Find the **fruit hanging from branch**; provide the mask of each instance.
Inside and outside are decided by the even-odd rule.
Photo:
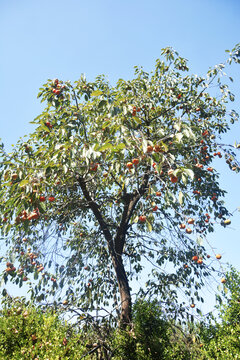
[[[227,146],[221,138],[238,118],[237,113],[226,108],[230,90],[220,77],[223,68],[233,61],[238,62],[239,46],[235,46],[227,62],[209,70],[205,77],[190,74],[186,60],[171,48],[165,48],[152,73],[147,73],[137,66],[134,80],[120,80],[113,87],[101,76],[89,83],[84,76],[74,83],[57,79],[47,81],[40,90],[39,96],[46,105],[45,110],[33,121],[37,128],[24,143],[21,139],[10,155],[0,146],[0,173],[1,181],[0,204],[1,213],[0,230],[8,245],[9,255],[16,254],[16,261],[22,264],[18,276],[9,265],[3,273],[3,278],[20,284],[25,281],[31,282],[33,270],[37,285],[31,285],[32,297],[54,297],[57,293],[72,307],[82,307],[91,311],[107,306],[113,301],[120,310],[119,320],[122,327],[132,326],[132,300],[130,280],[137,279],[144,267],[142,260],[149,261],[151,274],[146,288],[140,288],[139,293],[158,297],[168,314],[172,312],[171,304],[181,311],[176,290],[180,285],[188,294],[190,289],[196,289],[196,298],[204,276],[210,276],[212,271],[204,262],[208,258],[204,243],[216,224],[229,225],[231,216],[224,203],[225,190],[220,187],[218,170],[213,161],[217,156],[238,174],[240,168],[237,155],[239,146]],[[216,98],[212,97],[210,85],[214,87]],[[26,244],[30,245],[32,250],[27,252]],[[189,303],[196,306],[193,298]],[[20,240],[27,237],[26,243]],[[34,257],[37,248],[38,258]]]

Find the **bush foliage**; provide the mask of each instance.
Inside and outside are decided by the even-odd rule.
[[[240,359],[240,327],[239,323],[240,311],[240,273],[233,268],[226,274],[226,282],[222,296],[219,300],[219,318],[211,316],[200,323],[189,322],[183,325],[174,320],[167,318],[157,300],[138,299],[133,306],[133,321],[132,326],[124,330],[110,325],[106,322],[86,320],[80,324],[63,320],[63,313],[58,309],[36,307],[19,298],[14,299],[7,296],[3,302],[3,308],[0,313],[0,359],[35,359],[52,360],[69,359],[142,360],[175,359],[179,360]]]

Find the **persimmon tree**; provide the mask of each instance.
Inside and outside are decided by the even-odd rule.
[[[216,156],[224,159],[232,171],[239,172],[239,166],[235,152],[240,145],[223,145],[220,138],[238,118],[237,112],[228,108],[228,102],[235,100],[226,82],[222,81],[224,68],[232,62],[240,63],[240,49],[238,44],[229,54],[227,61],[210,69],[205,77],[190,74],[186,59],[170,48],[163,49],[162,58],[156,61],[155,70],[149,74],[139,67],[135,67],[135,77],[128,81],[120,79],[115,86],[111,86],[101,75],[93,82],[88,82],[83,76],[73,84],[69,81],[49,80],[40,90],[39,97],[46,105],[45,110],[32,122],[37,125],[35,131],[26,138],[19,141],[9,154],[1,146],[1,188],[0,192],[1,230],[8,247],[8,254],[1,259],[7,262],[3,275],[4,282],[10,279],[21,287],[24,281],[28,282],[33,296],[40,302],[49,296],[57,301],[63,301],[66,306],[75,305],[83,312],[111,304],[119,310],[120,323],[124,326],[131,322],[131,281],[136,281],[145,270],[147,261],[151,264],[146,287],[140,290],[144,294],[159,296],[169,311],[177,298],[179,289],[188,296],[193,308],[195,299],[203,301],[198,292],[206,277],[213,271],[212,258],[208,259],[205,248],[207,233],[214,231],[214,225],[219,223],[225,226],[230,223],[229,214],[223,200],[225,192],[219,185],[219,174],[212,164]]]

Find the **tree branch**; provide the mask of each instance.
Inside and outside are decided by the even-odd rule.
[[[108,228],[108,226],[103,218],[101,213],[97,204],[92,198],[87,188],[85,180],[81,177],[79,175],[78,180],[79,184],[83,193],[83,194],[87,201],[89,206],[93,212],[107,241],[110,242],[112,242],[113,241],[112,236]]]
[[[123,250],[125,242],[126,233],[128,226],[130,220],[134,210],[138,202],[141,197],[145,192],[148,184],[149,176],[148,172],[146,172],[143,178],[142,183],[139,189],[134,192],[136,193],[132,194],[128,194],[128,192],[125,196],[125,204],[121,222],[114,240],[115,250],[118,255],[122,255]]]

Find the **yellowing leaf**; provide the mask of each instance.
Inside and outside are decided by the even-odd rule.
[[[95,90],[97,91],[93,91],[91,94],[91,96],[98,96],[103,94],[104,93],[100,90]]]
[[[26,180],[22,180],[19,184],[20,187],[22,187],[26,186],[29,182],[29,181],[25,179]]]
[[[179,195],[179,202],[181,206],[183,204],[183,200],[184,196],[182,192],[180,190]]]
[[[183,172],[182,175],[182,180],[185,185],[187,184],[187,178],[185,174]]]
[[[191,178],[192,181],[194,178],[194,174],[193,170],[189,169],[184,169],[184,172],[187,176]]]
[[[152,232],[152,227],[151,223],[147,220],[146,222],[147,226],[149,232]]]
[[[175,137],[178,142],[182,142],[181,141],[183,137],[183,134],[181,133],[177,133],[175,136]]]

